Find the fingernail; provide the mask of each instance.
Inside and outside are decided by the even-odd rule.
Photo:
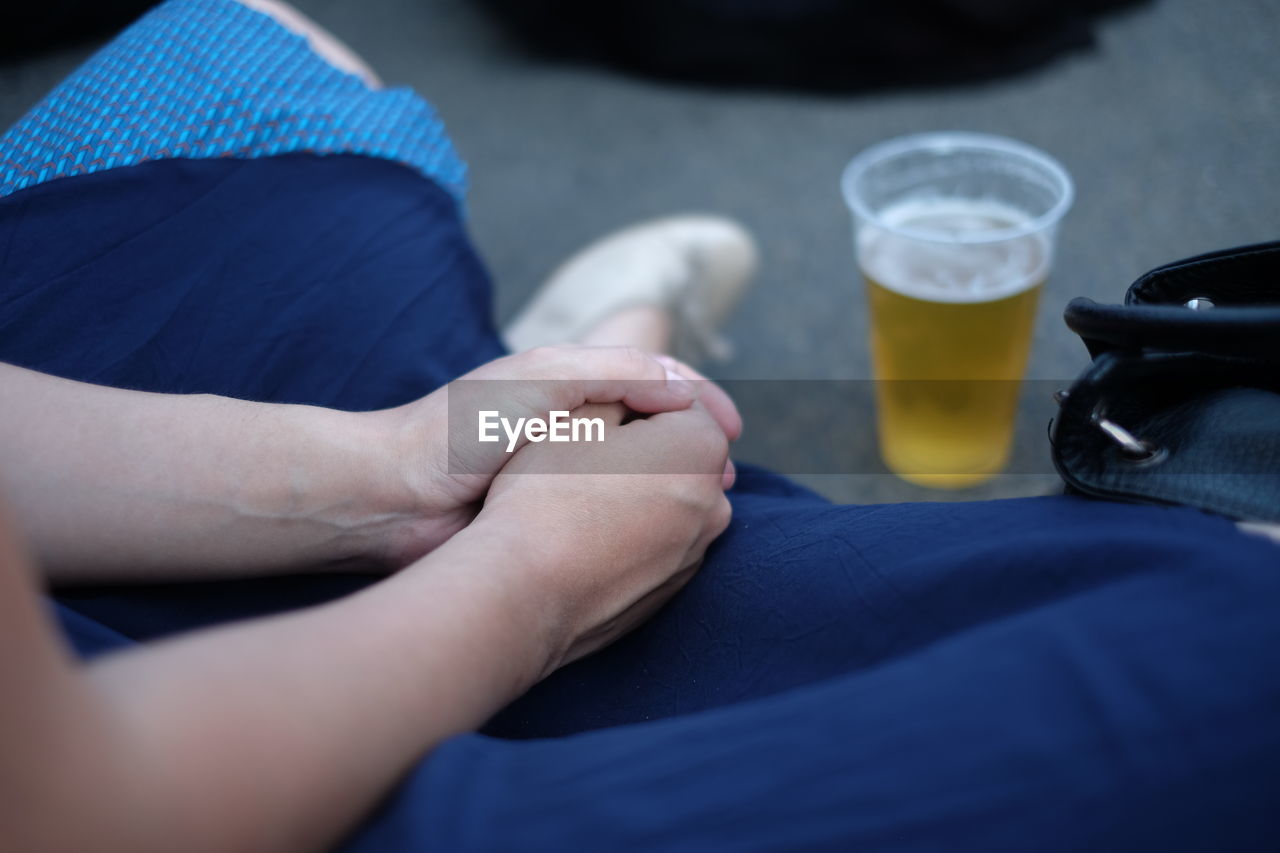
[[[698,393],[698,388],[694,383],[668,368],[665,370],[667,381],[667,386],[670,391],[678,396],[684,397],[692,399],[697,397]]]

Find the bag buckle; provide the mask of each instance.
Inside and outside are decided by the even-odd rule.
[[[1123,426],[1106,417],[1104,409],[1099,404],[1091,416],[1091,422],[1118,446],[1123,457],[1131,463],[1144,464],[1156,464],[1167,455],[1164,449],[1136,436]]]

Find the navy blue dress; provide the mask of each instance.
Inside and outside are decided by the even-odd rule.
[[[744,465],[733,493],[734,520],[688,588],[647,624],[610,648],[554,674],[475,733],[453,738],[425,756],[342,848],[349,851],[466,850],[1276,850],[1280,840],[1280,548],[1195,509],[1132,506],[1061,497],[969,503],[837,506],[781,478]],[[248,158],[151,159],[30,184],[0,197],[0,360],[79,380],[161,392],[204,393],[359,410],[403,404],[504,352],[492,326],[489,281],[464,231],[454,190],[409,164],[362,153],[296,153]],[[50,601],[68,642],[85,658],[199,626],[315,604],[376,581],[366,576],[313,576],[65,592]]]

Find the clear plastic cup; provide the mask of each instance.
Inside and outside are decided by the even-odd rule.
[[[868,301],[881,456],[890,470],[909,481],[937,488],[962,488],[985,481],[1005,468],[1011,450],[1019,386],[1028,358],[1038,299],[1051,266],[1058,223],[1072,203],[1073,187],[1069,175],[1056,160],[1035,148],[1007,138],[977,133],[941,132],[906,136],[881,143],[857,155],[843,171],[842,191],[853,216],[855,250]]]

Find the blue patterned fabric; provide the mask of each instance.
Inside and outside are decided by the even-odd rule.
[[[231,0],[168,0],[135,23],[77,70],[0,138],[0,197],[49,180],[168,158],[251,158],[302,151],[318,154],[355,153],[397,161],[436,181],[461,200],[465,185],[465,170],[433,109],[409,88],[371,90],[355,76],[337,70],[311,50],[304,38],[283,28],[270,17]]]

